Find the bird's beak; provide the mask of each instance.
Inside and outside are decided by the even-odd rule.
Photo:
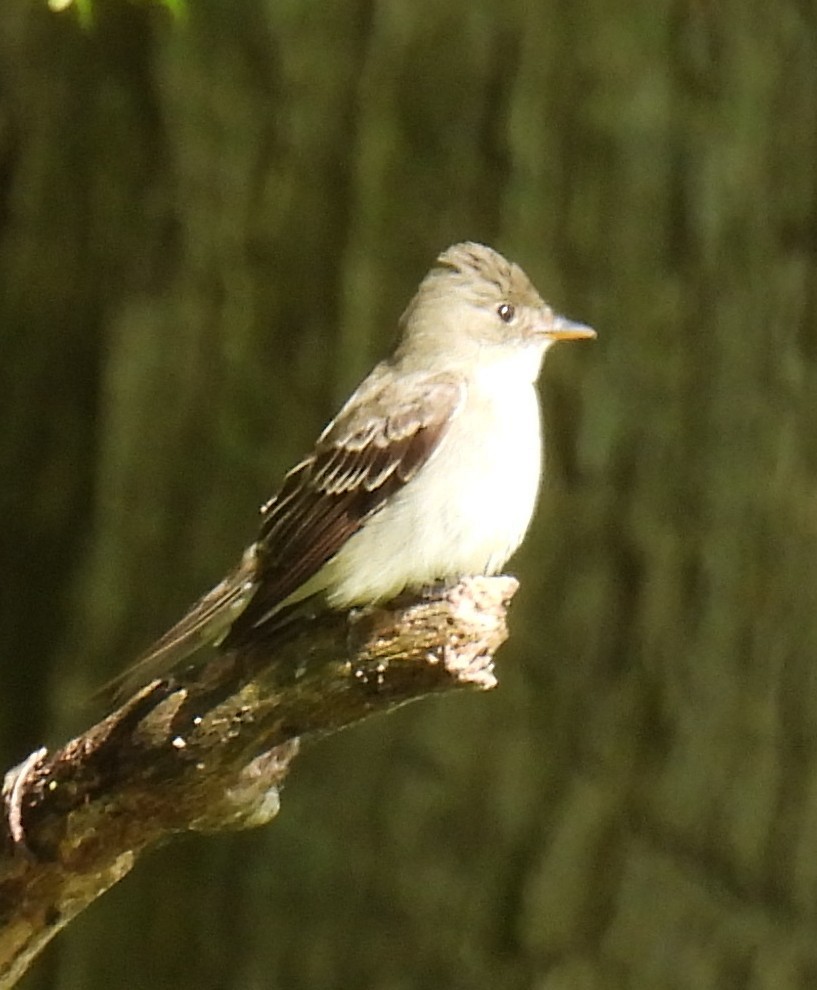
[[[544,331],[544,335],[553,341],[562,340],[589,339],[595,338],[597,335],[594,329],[588,326],[568,319],[560,315],[556,314],[550,327]]]

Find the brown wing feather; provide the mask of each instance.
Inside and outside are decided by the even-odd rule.
[[[392,494],[409,481],[434,452],[462,403],[465,385],[451,375],[416,373],[395,379],[386,366],[377,368],[318,440],[313,454],[289,473],[278,496],[267,505],[257,545],[259,568],[258,588],[245,610],[235,621],[224,645],[234,645],[317,572]]]

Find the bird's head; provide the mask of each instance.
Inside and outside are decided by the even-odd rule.
[[[484,364],[515,354],[529,354],[534,377],[546,349],[555,341],[595,337],[595,331],[585,325],[573,322],[555,313],[542,299],[522,269],[489,247],[474,242],[465,242],[451,246],[439,255],[435,264],[425,277],[401,319],[401,339],[398,356],[429,358],[455,365],[461,362]]]

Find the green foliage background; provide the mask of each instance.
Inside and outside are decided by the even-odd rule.
[[[327,741],[298,762],[278,820],[260,833],[181,842],[155,854],[57,941],[27,988],[147,987],[608,990],[790,990],[817,984],[817,13],[810,3],[587,0],[585,4],[475,0],[199,0],[175,18],[159,5],[95,0],[90,21],[28,0],[4,0],[0,10],[0,698],[0,739],[7,766],[44,741],[54,744],[92,717],[83,700],[223,573],[254,531],[255,511],[358,378],[390,347],[397,315],[437,250],[463,237],[489,242],[522,263],[556,307],[599,328],[595,346],[556,349],[544,376],[549,472],[535,528],[513,566],[523,582],[495,694],[428,702]]]

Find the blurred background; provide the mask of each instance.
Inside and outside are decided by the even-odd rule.
[[[180,840],[154,853],[56,940],[24,983],[26,989],[547,990],[787,990],[817,986],[817,8],[807,0],[708,3],[704,0],[507,0],[191,0],[177,17],[160,5],[107,0],[59,12],[36,0],[3,0],[0,10],[0,743],[5,769],[43,742],[54,746],[95,719],[87,698],[226,571],[255,532],[258,508],[363,373],[391,347],[399,314],[439,249],[464,238],[486,241],[520,263],[554,307],[599,329],[597,343],[556,348],[543,375],[549,470],[535,525],[511,569],[522,579],[494,693],[430,700],[324,741],[295,763],[276,822],[254,833]]]

